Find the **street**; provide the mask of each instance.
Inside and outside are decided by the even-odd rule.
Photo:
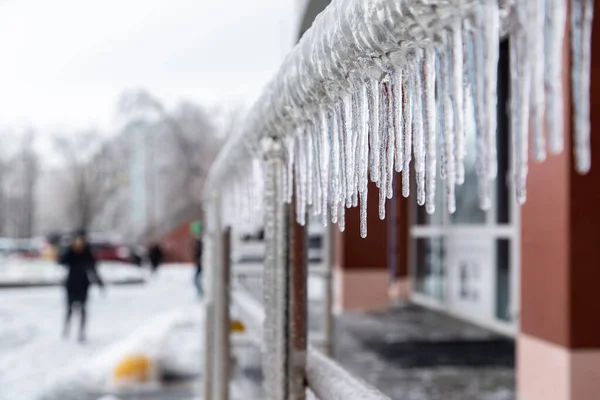
[[[85,364],[94,356],[118,341],[122,340],[150,319],[162,314],[167,314],[183,308],[198,307],[200,303],[192,285],[192,268],[167,267],[160,271],[159,276],[143,285],[109,286],[104,296],[95,286],[91,291],[88,307],[87,341],[82,344],[77,342],[78,314],[74,318],[70,337],[66,341],[62,336],[62,326],[64,315],[64,295],[62,287],[15,289],[3,289],[0,294],[0,377],[0,400],[23,400],[36,399],[49,387],[72,369]]]

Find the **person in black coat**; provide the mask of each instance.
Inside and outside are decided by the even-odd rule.
[[[156,272],[160,265],[163,261],[163,253],[161,247],[157,242],[150,247],[149,254],[149,260],[151,264],[151,270],[153,274]]]
[[[80,310],[81,318],[80,322],[79,341],[85,341],[86,311],[86,305],[89,287],[92,282],[96,283],[103,288],[103,282],[97,272],[96,267],[96,260],[89,246],[86,242],[85,234],[82,232],[78,232],[75,237],[72,244],[64,252],[60,258],[59,263],[69,269],[65,284],[67,299],[67,310],[63,334],[66,338],[69,333],[69,328],[74,306],[78,305]]]
[[[201,296],[203,295],[202,278],[203,267],[202,262],[203,244],[201,238],[196,238],[195,242],[194,257],[195,262],[196,266],[196,270],[194,278],[194,283],[196,287],[198,295]]]

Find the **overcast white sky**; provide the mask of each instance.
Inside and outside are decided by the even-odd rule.
[[[276,71],[284,56],[295,43],[301,11],[299,0],[20,0],[0,0],[0,126],[33,126],[43,132],[50,132],[60,126],[75,129],[93,126],[108,129],[114,124],[116,102],[123,89],[143,87],[172,105],[183,97],[209,106],[228,101],[251,101]]]

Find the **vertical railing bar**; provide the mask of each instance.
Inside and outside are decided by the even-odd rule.
[[[324,237],[325,239],[323,244],[324,260],[324,289],[323,314],[323,335],[324,333],[322,349],[325,355],[332,356],[333,352],[333,347],[332,349],[334,331],[333,308],[333,275],[334,253],[334,224],[329,224],[324,230]]]
[[[217,291],[217,273],[220,269],[221,258],[220,257],[221,224],[220,205],[220,197],[215,195],[207,202],[204,215],[206,223],[206,228],[203,232],[203,245],[205,250],[203,253],[204,277],[203,275],[204,299],[205,321],[205,348],[203,384],[203,400],[213,400],[216,378],[216,358],[218,354],[218,350],[216,346],[216,325],[217,317],[215,314],[215,294]]]
[[[288,400],[304,400],[306,396],[306,357],[308,328],[307,323],[308,318],[307,295],[308,259],[307,253],[308,243],[307,228],[296,222],[294,210],[297,199],[294,196],[294,201],[288,208],[289,249],[288,282],[289,293],[288,300],[287,318],[289,340],[288,369],[288,377],[289,393]]]
[[[287,224],[285,210],[282,201],[283,148],[278,140],[271,138],[264,138],[262,144],[265,157],[265,191],[264,195],[265,225],[265,261],[263,285],[265,316],[263,334],[263,369],[265,398],[269,400],[286,400],[287,379],[286,356],[287,350],[286,341],[285,322],[286,300],[283,296],[287,291],[287,270],[286,243]]]
[[[227,227],[216,235],[220,238],[220,253],[215,253],[220,260],[219,269],[215,270],[216,293],[214,294],[215,302],[215,347],[216,351],[215,358],[215,371],[214,400],[228,400],[229,396],[229,383],[231,375],[230,358],[230,271],[231,228]]]

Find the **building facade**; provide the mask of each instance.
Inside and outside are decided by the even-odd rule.
[[[334,258],[335,306],[338,311],[387,307],[394,301],[410,301],[457,316],[514,338],[517,345],[517,377],[519,398],[530,400],[585,400],[600,399],[600,304],[595,286],[600,274],[600,217],[596,204],[600,204],[600,170],[595,166],[586,176],[577,175],[573,167],[569,64],[569,38],[567,33],[564,45],[564,107],[565,151],[559,155],[552,155],[543,163],[529,165],[527,203],[520,207],[514,200],[509,160],[510,138],[506,109],[509,97],[508,43],[501,43],[498,80],[498,175],[491,211],[479,209],[473,143],[469,144],[465,184],[457,188],[457,211],[450,215],[444,204],[443,185],[438,182],[436,213],[429,216],[423,208],[416,205],[415,197],[403,198],[398,187],[387,205],[387,220],[380,221],[376,207],[368,208],[368,238],[359,237],[359,209],[347,209],[345,233],[334,232]],[[600,46],[600,21],[596,20],[593,28],[591,98],[592,153],[595,160],[600,155],[600,140],[596,140],[594,132],[600,128],[600,84]],[[308,2],[302,24],[302,33],[308,28],[314,18],[329,2],[314,0]],[[378,202],[377,187],[368,190],[369,204]],[[395,175],[395,183],[400,182],[400,175]]]

